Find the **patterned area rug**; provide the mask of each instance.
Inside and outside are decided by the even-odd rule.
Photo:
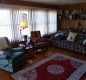
[[[72,57],[66,55],[55,53],[57,54],[54,54],[34,64],[26,68],[11,75],[11,77],[15,80],[80,80],[81,76],[86,72],[86,62]]]

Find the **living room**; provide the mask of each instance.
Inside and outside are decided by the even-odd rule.
[[[23,54],[13,60],[14,63],[13,68],[14,66],[13,72],[2,69],[2,65],[0,64],[0,80],[45,80],[86,80],[86,68],[85,70],[86,64],[86,60],[85,56],[86,50],[86,20],[85,22],[86,16],[86,2],[82,1],[79,0],[78,2],[73,0],[69,1],[63,0],[65,1],[53,1],[45,0],[47,1],[35,0],[32,1],[28,0],[18,0],[14,1],[10,0],[4,0],[0,1],[0,18],[1,16],[0,23],[0,37],[5,37],[8,45],[8,39],[9,41],[9,42],[12,46],[13,50],[17,51],[21,51],[21,49],[16,47],[23,46],[23,47],[29,44],[31,44],[30,41],[32,36],[31,35],[31,31],[40,31],[40,33],[42,37],[42,42],[45,38],[48,42],[48,46],[47,48],[47,43],[43,44],[44,45],[39,46],[32,48],[32,47],[28,49],[22,49],[23,50],[22,53],[27,53],[26,56]],[[79,35],[82,36],[83,34],[83,37],[82,38],[80,37],[80,40],[75,44],[71,44],[67,42],[65,42],[60,38],[64,39],[63,38],[64,33],[67,37],[65,38],[73,43],[74,40],[79,39],[77,36]],[[48,65],[50,61],[51,61],[53,65],[49,66],[48,67],[47,69],[49,73],[42,71],[42,69],[45,70],[44,66]],[[71,37],[69,40],[68,36],[70,32],[74,32],[71,34],[74,34],[73,38],[75,37],[77,38],[72,40],[71,41]],[[55,60],[60,60],[56,63],[60,64],[60,66],[55,63],[55,66],[54,63],[54,58],[52,61],[52,57],[56,57]],[[21,27],[23,26],[19,23],[23,22],[24,20],[26,23],[26,27]],[[58,70],[58,66],[62,71],[61,72],[55,71],[55,70]],[[74,67],[73,67],[68,64],[70,62],[66,62],[69,60]],[[23,43],[25,39],[28,43],[24,43],[24,45],[22,45],[22,41]],[[37,70],[38,70],[40,76],[38,77],[37,78],[38,74],[36,71]],[[2,42],[0,42],[0,49],[2,46]],[[4,68],[5,67],[6,67],[10,64],[5,64]],[[35,52],[35,50],[33,49],[36,49],[39,51]],[[2,62],[2,57],[0,60],[0,63]],[[20,68],[20,64],[24,66],[22,66]],[[42,49],[45,49],[44,50],[42,53]],[[74,63],[71,61],[75,60]],[[58,35],[60,34],[61,36],[59,37]],[[81,44],[77,46],[76,44]],[[61,60],[63,63],[60,63]],[[83,42],[81,39],[83,38]],[[23,58],[19,58],[23,56]],[[63,64],[65,68],[63,68]],[[22,36],[23,38],[23,39],[21,38]],[[5,40],[3,39],[2,39],[3,41]],[[46,48],[48,49],[46,50],[45,50]],[[45,63],[45,65],[42,64]],[[37,68],[38,66],[39,68],[39,69]],[[51,67],[52,67],[53,67],[52,70]],[[29,71],[33,70],[32,71],[32,72]],[[37,73],[35,74],[34,74],[35,72]],[[56,37],[56,40],[53,39],[55,39]],[[28,58],[27,60],[25,59]],[[79,33],[80,31],[80,35]],[[47,63],[46,61],[47,59]],[[40,66],[41,64],[41,68]],[[54,70],[53,69],[54,68],[55,68]],[[23,78],[22,76],[23,74]]]

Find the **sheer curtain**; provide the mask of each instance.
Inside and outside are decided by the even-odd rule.
[[[56,11],[49,11],[48,14],[48,32],[49,34],[57,32],[57,15]]]
[[[11,39],[12,39],[12,34],[11,36],[12,32],[11,29],[14,27],[10,27],[13,25],[9,23],[11,23],[11,15],[10,17],[11,13],[10,15],[10,9],[6,9],[0,8],[0,37],[7,36]]]
[[[33,25],[33,30],[39,30],[40,31],[42,36],[46,34],[47,34],[47,12],[45,11],[40,10],[37,10],[33,11],[33,18],[32,16],[33,20],[33,22],[32,20],[34,27]]]
[[[22,35],[28,35],[30,38],[30,31],[36,30],[40,30],[41,32],[42,37],[43,35],[48,34],[55,33],[57,30],[57,11],[40,9],[41,10],[33,9],[35,10],[26,8],[22,7],[23,8],[18,7],[20,8],[16,7],[18,8],[12,7],[6,7],[8,8],[4,7],[0,7],[0,37],[8,37],[10,41],[15,41],[20,39]],[[20,25],[21,20],[21,16],[22,14],[26,14],[27,16],[28,28],[27,28],[23,30],[21,30]]]
[[[42,36],[46,34],[49,34],[57,32],[57,12],[52,10],[51,11],[43,10],[36,10],[32,12],[33,14],[33,18],[32,16],[33,20],[32,18],[33,22],[32,20],[33,24],[32,22],[33,26],[33,30],[40,30],[41,32],[41,34]]]
[[[21,19],[21,15],[25,13],[26,15],[27,13],[27,21],[28,23],[30,22],[30,18],[31,10],[25,9],[10,8],[1,7],[0,8],[0,30],[1,34],[0,32],[0,37],[8,37],[10,41],[16,41],[20,40],[20,39],[22,35],[26,35],[30,36],[31,27],[30,24],[28,24],[28,27],[27,29],[21,30],[20,26]],[[21,34],[20,32],[21,31]]]

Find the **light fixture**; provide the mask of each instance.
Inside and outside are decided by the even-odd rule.
[[[20,27],[23,28],[23,29],[28,28],[28,23],[24,21],[22,22],[20,22]]]
[[[25,29],[26,28],[28,28],[27,15],[26,13],[22,13],[21,15],[20,28],[20,33],[21,35],[21,31]],[[22,35],[20,40],[24,39],[22,40],[26,42],[27,42],[27,40],[28,36],[26,35]]]
[[[20,21],[20,28],[21,26],[20,32],[20,34],[22,29],[25,30],[23,29],[28,28],[28,23],[26,21],[22,21],[21,23]],[[27,41],[27,35],[24,35],[20,38],[22,39],[23,38],[26,43]]]

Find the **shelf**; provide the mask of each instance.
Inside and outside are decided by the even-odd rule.
[[[67,15],[58,15],[58,19],[60,20],[64,19],[67,20],[65,19],[74,20],[86,20],[86,15],[74,14],[76,15],[72,14],[74,15],[69,14]]]
[[[60,10],[58,13],[58,19],[60,20],[64,19],[65,20],[86,20],[86,10],[80,10],[82,9],[78,10]]]

